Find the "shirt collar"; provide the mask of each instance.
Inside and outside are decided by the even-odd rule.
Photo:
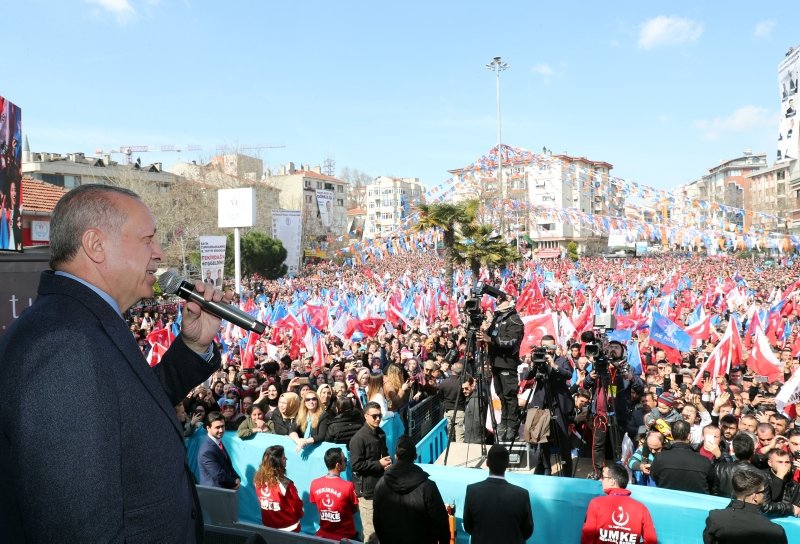
[[[64,271],[59,270],[53,273],[56,275],[67,277],[76,281],[82,284],[93,291],[111,306],[118,315],[122,316],[122,313],[116,301],[109,294],[92,284],[83,279]]]

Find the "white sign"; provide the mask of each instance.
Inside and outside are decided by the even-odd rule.
[[[201,276],[204,282],[217,287],[222,287],[223,281],[226,246],[226,236],[200,236],[199,239],[201,256]]]
[[[287,256],[285,261],[288,275],[292,277],[299,273],[300,264],[300,260],[302,253],[302,225],[301,212],[292,210],[272,210],[272,237],[281,241],[283,246],[287,252]]]
[[[783,162],[797,159],[800,152],[800,137],[798,133],[800,129],[797,125],[797,110],[800,106],[800,94],[798,94],[798,73],[800,69],[800,48],[795,48],[779,65],[779,88],[781,103],[779,114],[779,129],[776,162]]]
[[[30,232],[32,241],[43,242],[48,242],[50,233],[50,225],[48,221],[31,221],[31,227]]]
[[[235,189],[222,189],[218,190],[218,228],[254,227],[256,218],[256,207],[255,190],[252,188],[239,188]]]

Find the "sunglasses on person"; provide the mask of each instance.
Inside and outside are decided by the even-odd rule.
[[[318,400],[317,398],[313,397],[309,397],[304,400],[307,402],[317,402]]]
[[[382,415],[381,413],[378,413],[374,414],[367,414],[368,416],[374,420],[380,420],[382,419]]]

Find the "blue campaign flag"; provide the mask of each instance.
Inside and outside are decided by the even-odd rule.
[[[691,348],[691,337],[682,328],[660,313],[654,311],[650,329],[650,338],[663,345],[681,351],[688,352]]]
[[[690,315],[688,319],[687,325],[691,325],[695,323],[700,321],[701,315],[702,304],[698,304],[695,309]]]
[[[608,334],[608,341],[615,341],[619,342],[623,344],[627,344],[631,339],[633,331],[629,329],[627,330],[622,329],[618,330],[615,330]]]
[[[642,364],[640,355],[639,350],[638,343],[630,341],[627,346],[628,352],[628,364],[632,371],[633,375],[637,376],[641,376],[642,372]]]

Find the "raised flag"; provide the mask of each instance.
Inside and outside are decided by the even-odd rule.
[[[777,394],[775,400],[776,407],[779,412],[788,413],[795,411],[795,404],[800,402],[800,369],[796,369],[790,379],[786,381]]]
[[[521,358],[531,353],[534,347],[539,346],[543,336],[550,335],[558,341],[558,334],[557,317],[555,313],[549,311],[549,313],[531,316],[526,316],[522,318],[524,325],[524,333],[519,354]]]
[[[770,383],[777,381],[784,382],[783,371],[783,365],[774,354],[764,333],[759,330],[755,334],[754,344],[749,357],[746,363],[747,367],[754,371],[758,376],[766,376]]]
[[[665,316],[657,312],[654,312],[650,328],[650,338],[660,344],[677,350],[686,352],[690,351],[692,341],[690,336],[676,324]]]

